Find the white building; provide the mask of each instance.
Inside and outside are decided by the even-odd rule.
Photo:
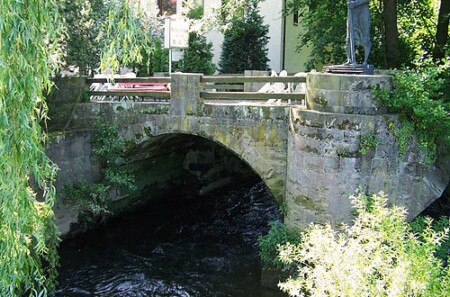
[[[286,0],[265,0],[260,3],[260,12],[264,19],[265,23],[269,25],[269,38],[268,51],[269,65],[270,69],[277,71],[286,70],[291,73],[305,70],[304,64],[309,55],[309,49],[303,49],[299,54],[296,50],[298,41],[297,37],[302,28],[298,24],[298,17],[293,15],[285,17],[281,14]],[[223,35],[219,32],[213,31],[208,33],[207,39],[213,43],[214,59],[214,63],[218,64],[220,58],[221,48],[223,40]],[[162,12],[170,12],[174,13],[176,10],[177,0],[157,0]],[[213,7],[217,7],[221,5],[222,0],[196,0],[203,4],[205,16],[211,14]]]

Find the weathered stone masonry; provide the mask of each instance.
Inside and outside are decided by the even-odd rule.
[[[330,222],[334,225],[351,220],[351,209],[348,196],[359,188],[368,192],[385,191],[391,198],[392,203],[407,206],[411,218],[417,215],[440,195],[447,185],[450,175],[450,161],[448,157],[441,157],[436,165],[424,164],[423,156],[413,142],[406,156],[399,156],[395,138],[389,129],[400,124],[396,116],[387,114],[375,104],[370,94],[372,86],[388,86],[391,79],[387,76],[359,76],[310,73],[307,78],[307,97],[308,109],[287,105],[253,104],[225,104],[218,102],[205,102],[200,96],[200,74],[172,74],[172,98],[170,103],[127,102],[107,102],[78,104],[72,112],[71,126],[80,129],[91,128],[94,116],[119,123],[121,137],[134,144],[133,152],[145,151],[155,147],[164,149],[164,143],[158,145],[164,138],[184,134],[196,135],[217,143],[233,152],[253,169],[266,184],[279,204],[283,204],[287,210],[285,221],[289,225],[301,228],[312,222],[322,223]],[[89,174],[89,165],[84,166],[77,177],[73,177],[75,162],[65,162],[63,152],[56,153],[51,143],[49,150],[50,157],[58,156],[55,160],[61,168],[60,177],[71,176],[71,181]],[[359,153],[361,135],[373,131],[381,141],[374,150],[364,155]],[[87,155],[88,145],[81,145],[80,156],[66,155],[67,160]],[[129,155],[128,163],[139,162],[139,158]],[[72,141],[74,136],[67,134],[58,138],[60,143],[64,137]],[[80,131],[77,137],[83,137]]]

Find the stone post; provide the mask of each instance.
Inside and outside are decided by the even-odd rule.
[[[55,87],[53,87],[51,92],[47,99],[48,101],[60,103],[75,103],[80,102],[80,96],[82,96],[84,92],[88,92],[90,86],[86,82],[86,77],[71,76],[73,77],[58,77],[54,79]]]
[[[171,98],[170,115],[173,116],[182,117],[196,115],[202,115],[204,106],[202,97],[200,99],[200,93],[201,89],[200,82],[203,75],[199,74],[173,73],[171,76]]]

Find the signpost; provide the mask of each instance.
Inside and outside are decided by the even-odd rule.
[[[165,19],[165,30],[164,47],[169,49],[169,75],[172,70],[172,63],[173,59],[172,54],[173,49],[184,49],[189,47],[189,23],[182,16],[174,15]],[[178,54],[177,59],[181,58]]]

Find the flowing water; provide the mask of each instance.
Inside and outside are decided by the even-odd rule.
[[[272,297],[281,296],[280,292],[260,289],[259,282],[260,267],[257,243],[257,236],[268,232],[268,221],[279,220],[277,205],[262,183],[258,183],[226,191],[222,193],[204,197],[168,197],[164,200],[154,201],[136,212],[117,219],[100,229],[80,237],[65,242],[60,246],[61,263],[59,285],[56,296],[171,296],[238,297]]]

